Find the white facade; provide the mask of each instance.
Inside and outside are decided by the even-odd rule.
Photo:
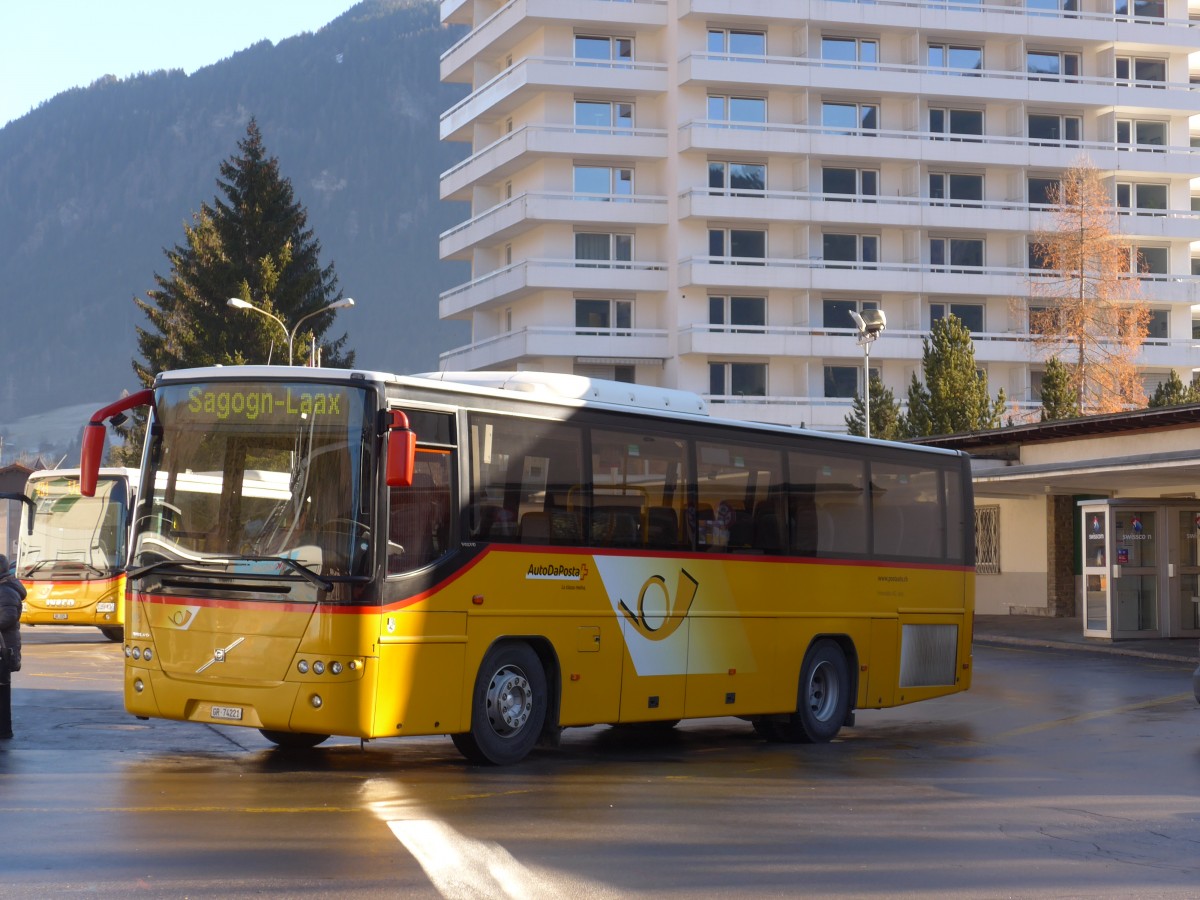
[[[898,398],[904,397],[933,319],[952,310],[973,329],[976,355],[993,392],[1003,387],[1018,416],[1036,409],[1041,365],[1012,298],[1029,294],[1029,232],[1049,225],[1044,190],[1084,155],[1110,182],[1120,225],[1151,268],[1139,280],[1154,317],[1141,360],[1150,389],[1174,368],[1186,384],[1200,363],[1192,345],[1200,293],[1200,0],[1160,0],[1011,0],[1001,3],[822,0],[442,0],[442,20],[471,28],[441,59],[442,80],[470,84],[470,94],[441,116],[441,138],[471,143],[470,156],[441,177],[441,197],[471,202],[471,218],[440,236],[441,257],[471,260],[472,279],[440,296],[440,316],[472,321],[472,342],[441,354],[442,369],[528,369],[616,378],[701,393],[722,415],[840,431],[862,379],[863,354],[847,309],[877,306],[887,314],[888,328],[869,360]]]

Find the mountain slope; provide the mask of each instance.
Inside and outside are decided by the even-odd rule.
[[[161,71],[121,80],[109,77],[58,96],[0,130],[0,301],[9,351],[0,358],[0,423],[43,410],[91,400],[107,402],[135,384],[130,362],[136,351],[134,328],[147,324],[132,300],[154,286],[153,274],[170,272],[164,251],[184,241],[183,226],[202,205],[216,197],[219,162],[235,153],[250,116],[257,118],[268,152],[277,157],[322,246],[321,262],[334,263],[342,291],[358,304],[339,315],[334,330],[347,332],[359,366],[403,373],[437,368],[437,353],[468,341],[464,324],[438,322],[438,292],[467,278],[466,266],[437,261],[437,234],[466,215],[462,207],[438,201],[438,174],[465,156],[465,145],[443,145],[438,139],[438,115],[463,95],[464,88],[439,84],[437,60],[462,30],[442,27],[434,0],[366,0],[322,29],[273,44],[265,41],[192,74]]]

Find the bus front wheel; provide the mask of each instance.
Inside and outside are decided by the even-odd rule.
[[[849,669],[845,654],[836,642],[827,639],[818,641],[809,648],[801,668],[797,711],[784,722],[775,725],[774,732],[778,739],[794,743],[823,743],[831,741],[835,737],[846,720],[850,710],[851,696]]]
[[[329,735],[278,731],[267,729],[259,729],[262,736],[284,750],[303,750],[310,749],[322,743],[329,738]]]
[[[548,707],[546,677],[540,660],[531,647],[522,643],[508,643],[493,647],[486,655],[478,673],[472,695],[471,731],[451,736],[456,747],[469,761],[486,765],[508,765],[520,761],[532,750],[542,730]]]

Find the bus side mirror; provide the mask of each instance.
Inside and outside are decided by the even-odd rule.
[[[82,496],[93,497],[97,488],[98,474],[103,453],[106,430],[102,423],[90,423],[84,427],[80,463],[80,489]]]
[[[387,440],[386,483],[389,487],[408,487],[412,484],[415,465],[416,435],[409,427],[407,416],[402,411],[394,410],[390,412],[391,420]]]

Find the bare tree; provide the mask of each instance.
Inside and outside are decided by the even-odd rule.
[[[1079,414],[1114,412],[1147,404],[1136,362],[1149,329],[1150,311],[1139,297],[1140,285],[1135,272],[1145,269],[1140,257],[1134,267],[1132,246],[1119,235],[1112,198],[1098,170],[1084,160],[1067,170],[1059,184],[1050,191],[1052,227],[1036,232],[1031,243],[1032,265],[1038,269],[1031,277],[1029,297],[1017,301],[1027,312],[1034,343],[1042,359],[1057,358],[1066,368]]]

